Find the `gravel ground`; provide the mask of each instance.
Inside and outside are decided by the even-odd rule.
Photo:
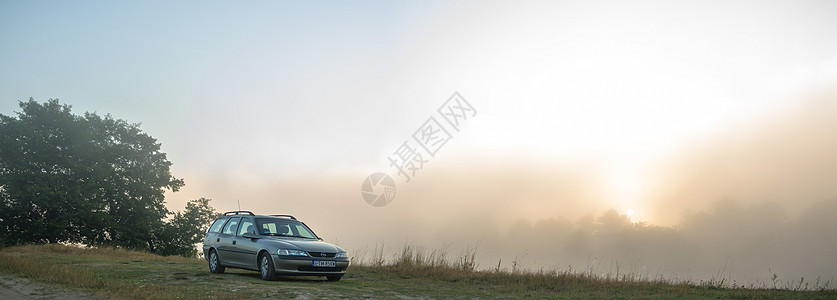
[[[51,285],[35,282],[25,278],[3,273],[0,273],[0,299],[9,300],[55,299],[58,300],[81,299],[94,299],[98,298],[90,295],[70,290],[59,286]]]

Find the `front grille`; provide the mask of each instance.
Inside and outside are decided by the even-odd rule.
[[[311,257],[316,257],[331,258],[335,257],[336,253],[318,252],[308,252]]]
[[[304,266],[300,266],[299,268],[298,266],[298,271],[315,272],[340,272],[344,271],[344,269],[340,267],[320,267]]]

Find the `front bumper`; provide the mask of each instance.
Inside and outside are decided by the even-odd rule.
[[[283,275],[316,276],[340,275],[345,274],[346,270],[350,264],[349,260],[344,258],[321,258],[290,256],[280,256],[276,254],[272,254],[272,257],[276,274]],[[313,267],[313,261],[335,261],[335,267]]]

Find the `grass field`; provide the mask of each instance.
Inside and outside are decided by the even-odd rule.
[[[210,274],[205,260],[176,257],[162,257],[146,253],[106,248],[88,249],[59,245],[12,246],[0,250],[0,272],[29,278],[33,280],[108,298],[132,299],[213,298],[230,299],[329,298],[524,298],[585,299],[596,298],[625,299],[837,299],[837,290],[796,291],[784,289],[758,289],[724,288],[709,284],[697,285],[693,284],[594,278],[585,274],[551,273],[516,273],[497,271],[476,271],[468,258],[451,263],[443,259],[425,256],[406,248],[400,257],[389,262],[369,265],[353,265],[341,282],[328,282],[319,277],[282,277],[277,281],[269,282],[260,280],[257,272],[228,269],[225,274]]]

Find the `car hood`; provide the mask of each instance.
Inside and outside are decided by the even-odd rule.
[[[310,252],[328,252],[330,253],[345,252],[343,249],[335,245],[325,242],[317,240],[298,239],[294,239],[274,237],[268,237],[267,240],[275,244],[280,248],[304,250]]]

